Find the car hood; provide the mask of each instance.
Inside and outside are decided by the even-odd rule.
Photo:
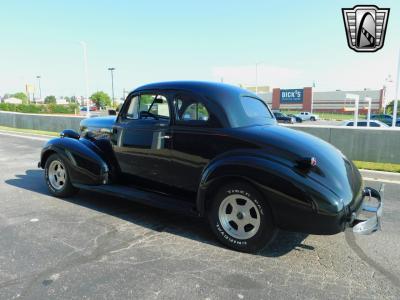
[[[341,151],[325,141],[314,136],[306,133],[281,126],[270,126],[254,126],[241,129],[242,133],[246,136],[257,142],[267,153],[279,158],[296,170],[297,170],[298,162],[305,158],[315,157],[318,164],[314,167],[308,169],[307,176],[323,185],[339,197],[346,206],[353,203],[360,193],[362,186],[362,179],[358,170],[351,161],[344,156]]]

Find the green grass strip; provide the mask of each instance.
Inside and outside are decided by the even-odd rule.
[[[378,171],[395,172],[400,173],[400,164],[386,163],[369,162],[361,161],[353,161],[353,163],[358,167],[356,168],[363,169],[374,170]]]
[[[16,128],[3,126],[0,126],[0,130],[14,132],[24,133],[40,135],[53,136],[59,136],[59,132],[46,131],[29,129]]]

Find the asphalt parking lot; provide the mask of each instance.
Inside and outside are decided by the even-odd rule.
[[[204,221],[97,194],[81,192],[75,197],[67,199],[52,198],[48,193],[43,178],[43,171],[37,168],[40,150],[46,138],[21,136],[0,133],[0,299],[170,299],[329,299],[400,299],[400,176],[388,176],[377,173],[366,173],[368,185],[377,188],[382,180],[386,182],[383,231],[370,236],[354,236],[351,231],[331,236],[320,236],[286,232],[281,232],[269,249],[256,255],[244,254],[225,249],[217,243]]]

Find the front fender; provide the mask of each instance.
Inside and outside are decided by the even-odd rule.
[[[316,232],[315,228],[319,224],[313,224],[316,215],[323,215],[335,217],[343,210],[343,203],[339,201],[336,195],[316,181],[307,176],[307,172],[299,170],[296,166],[284,161],[260,155],[233,155],[217,159],[213,161],[207,166],[202,175],[199,187],[196,205],[200,215],[204,214],[207,207],[207,202],[213,196],[208,193],[225,182],[225,180],[240,179],[247,181],[255,186],[262,194],[267,201],[271,208],[275,224],[282,228],[289,229],[294,229],[298,231]],[[325,232],[330,231],[329,227]]]
[[[56,153],[61,156],[67,165],[69,175],[72,183],[75,184],[84,184],[97,185],[107,183],[109,170],[107,163],[99,156],[100,149],[97,150],[95,145],[89,141],[84,139],[78,139],[63,137],[65,138],[56,138],[48,141],[42,150],[39,166],[43,168],[45,167],[46,161],[51,154]]]

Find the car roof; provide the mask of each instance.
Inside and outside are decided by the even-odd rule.
[[[168,82],[160,82],[147,84],[139,87],[134,90],[134,92],[146,90],[155,90],[159,89],[168,90],[182,90],[197,93],[218,102],[232,101],[233,97],[232,96],[236,97],[241,95],[245,95],[255,97],[262,100],[254,94],[249,91],[239,87],[223,83],[216,82],[198,81],[170,81]]]

